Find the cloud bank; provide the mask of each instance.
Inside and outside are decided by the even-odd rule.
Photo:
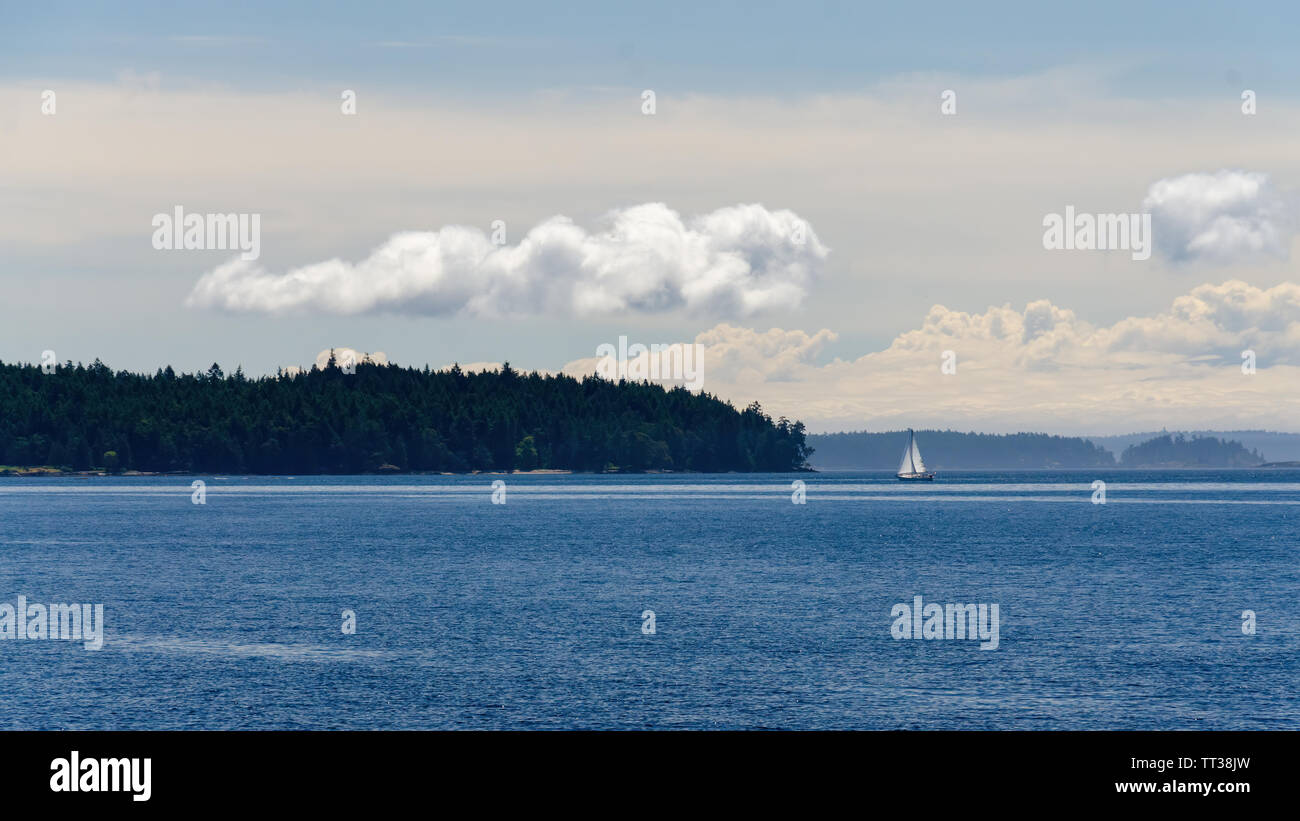
[[[1033,301],[1020,310],[1007,305],[972,314],[934,305],[915,328],[897,336],[887,348],[849,361],[818,362],[820,351],[836,336],[830,331],[771,330],[763,332],[721,323],[695,337],[704,348],[705,390],[740,405],[758,399],[770,413],[803,420],[814,431],[935,427],[1004,432],[1034,430],[1080,434],[1122,433],[1137,429],[1258,428],[1297,430],[1295,408],[1300,405],[1300,285],[1288,282],[1266,290],[1236,280],[1202,285],[1175,300],[1168,311],[1099,327],[1046,300]],[[584,358],[563,367],[566,374],[590,373],[593,360]],[[1255,352],[1258,371],[1249,375],[1242,372],[1242,351]],[[956,373],[944,375],[940,365],[949,350],[955,357]]]
[[[1192,173],[1160,180],[1151,185],[1143,202],[1143,211],[1151,212],[1157,246],[1172,260],[1178,262],[1200,261],[1219,265],[1270,257],[1286,259],[1295,223],[1292,205],[1273,187],[1267,174],[1220,169],[1217,173]]]
[[[235,259],[202,276],[187,299],[188,306],[273,314],[297,312],[345,315],[388,312],[438,316],[457,314],[485,317],[540,315],[596,316],[671,312],[743,317],[801,303],[828,252],[808,223],[789,210],[770,211],[758,204],[727,206],[688,221],[662,203],[649,203],[610,212],[599,230],[591,233],[560,215],[532,227],[517,245],[496,245],[486,232],[473,227],[446,226],[437,231],[397,233],[357,264],[334,259],[274,274],[249,261]]]

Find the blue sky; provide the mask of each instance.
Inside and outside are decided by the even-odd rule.
[[[396,88],[508,93],[551,87],[654,82],[702,92],[793,92],[854,88],[907,72],[958,72],[971,75],[1031,73],[1061,64],[1120,61],[1132,64],[1130,94],[1192,93],[1240,77],[1277,94],[1295,94],[1291,79],[1300,65],[1292,27],[1276,23],[1295,14],[1289,4],[1157,3],[856,3],[831,0],[805,3],[443,3],[347,3],[179,2],[10,4],[0,68],[9,78],[58,80],[110,76],[125,67],[247,89],[285,88],[319,83],[370,82]]]
[[[621,3],[52,3],[3,5],[0,45],[0,361],[37,361],[42,352],[136,370],[241,366],[254,375],[309,362],[330,345],[382,352],[399,364],[497,363],[581,373],[601,343],[706,341],[708,389],[742,404],[755,399],[818,430],[924,425],[1094,433],[1182,427],[1296,427],[1285,398],[1300,400],[1300,299],[1292,249],[1300,219],[1297,11],[1285,4],[1131,3]],[[1053,253],[1042,246],[1043,219],[1068,207],[1095,213],[1155,212],[1156,255],[1141,263],[1120,252]],[[233,269],[226,250],[163,251],[151,247],[152,219],[182,205],[188,212],[259,214],[261,258]],[[935,380],[940,353],[955,351],[961,378]],[[1258,351],[1258,378],[1240,380],[1240,352]],[[485,238],[497,221],[509,227],[506,249],[496,254]],[[791,246],[787,233],[806,224],[820,244]],[[343,90],[357,93],[356,115],[340,112]],[[956,115],[941,112],[941,94],[956,90]],[[642,112],[642,90],[657,93],[655,116]],[[1241,96],[1249,88],[1259,110],[1246,115]],[[45,92],[57,94],[57,112],[42,109]],[[452,249],[479,248],[467,264]]]

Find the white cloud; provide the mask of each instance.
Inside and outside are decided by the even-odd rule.
[[[332,355],[336,362],[349,361],[359,364],[367,363],[384,366],[389,364],[387,357],[383,352],[366,353],[345,347],[337,347],[320,351],[315,360],[315,366],[320,369],[325,369]]]
[[[710,368],[735,375],[736,380],[752,384],[769,381],[786,381],[797,378],[799,371],[814,361],[827,343],[836,340],[837,334],[824,328],[811,335],[800,330],[771,329],[765,332],[721,324],[696,336],[696,343],[704,346]]]
[[[572,315],[587,316],[669,312],[743,317],[800,304],[828,251],[808,224],[790,210],[770,211],[758,204],[723,207],[687,222],[663,203],[650,203],[609,212],[600,231],[589,232],[560,215],[534,226],[517,245],[494,245],[484,230],[448,225],[437,231],[397,233],[358,264],[332,259],[274,275],[252,261],[235,259],[202,276],[186,301],[189,306],[268,313],[307,312],[345,315],[384,312],[430,315],[468,314],[474,316]]]
[[[215,252],[158,252],[149,244],[151,217],[179,205],[197,212],[263,214],[263,266],[275,273],[336,256],[355,264],[399,227],[508,224],[510,242],[558,212],[589,229],[610,205],[664,200],[688,218],[724,204],[759,201],[797,211],[834,250],[833,265],[794,312],[776,312],[764,325],[890,335],[918,324],[933,302],[981,307],[1010,300],[1018,309],[1046,292],[1070,294],[1068,308],[1095,321],[1156,314],[1202,278],[1179,282],[1170,269],[1096,254],[1046,254],[1041,245],[1043,214],[1070,203],[1094,212],[1136,208],[1153,180],[1240,163],[1241,114],[1207,118],[1204,99],[1116,99],[1116,80],[1089,68],[1022,77],[920,76],[838,95],[731,97],[661,93],[656,117],[639,115],[640,87],[521,96],[505,107],[474,97],[390,95],[372,88],[355,118],[339,114],[338,89],[253,93],[156,76],[124,77],[118,84],[60,82],[58,116],[43,116],[36,101],[46,84],[0,82],[0,179],[4,179],[0,242],[15,265],[43,271],[41,287],[9,289],[9,360],[31,356],[22,342],[58,323],[71,356],[149,371],[158,364],[157,346],[143,337],[113,332],[125,322],[169,335],[172,364],[204,368],[212,362],[210,338],[223,338],[223,354],[252,372],[274,372],[290,341],[321,348],[333,339],[370,339],[402,361],[448,358],[445,333],[455,334],[464,359],[510,359],[517,364],[555,355],[570,330],[589,335],[583,326],[548,323],[390,323],[388,316],[316,316],[288,322],[258,323],[217,313],[173,310],[221,257]],[[1251,128],[1248,162],[1282,190],[1300,181],[1300,104],[1276,99]],[[1256,264],[1233,265],[1230,275],[1265,285],[1296,278],[1291,264],[1263,253]],[[939,90],[957,88],[961,102],[955,119],[938,115]],[[1104,156],[1104,163],[1062,163],[1061,156]]]
[[[830,331],[757,331],[722,323],[696,336],[708,365],[707,390],[740,406],[759,399],[770,414],[802,419],[813,431],[934,426],[993,431],[1039,430],[1062,433],[1120,433],[1136,429],[1261,428],[1296,430],[1295,408],[1300,404],[1300,284],[1286,283],[1264,290],[1240,281],[1202,285],[1175,300],[1169,311],[1098,327],[1045,300],[1031,302],[1021,311],[1006,305],[971,314],[934,305],[917,328],[899,335],[887,348],[852,360],[815,361],[824,344],[836,336]],[[1241,373],[1241,352],[1256,352],[1258,371],[1250,376]],[[956,354],[957,373],[946,376],[940,367],[944,351]],[[567,374],[589,373],[593,359],[566,364]]]
[[[1178,262],[1203,261],[1215,264],[1227,264],[1269,256],[1286,258],[1294,223],[1291,205],[1272,187],[1268,174],[1220,169],[1217,173],[1193,173],[1160,180],[1150,185],[1142,210],[1151,212],[1156,243],[1163,253]]]
[[[384,366],[389,364],[387,356],[382,352],[368,353],[345,347],[336,347],[322,350],[315,356],[314,367],[323,370],[328,364],[331,356],[341,368],[344,363],[350,363],[361,364],[366,363]],[[308,370],[296,365],[290,366],[282,366],[279,370],[284,376],[295,377]]]

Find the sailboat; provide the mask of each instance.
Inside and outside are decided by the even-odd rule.
[[[918,448],[914,431],[909,428],[909,441],[902,458],[896,477],[901,481],[933,481],[935,474],[927,471]]]

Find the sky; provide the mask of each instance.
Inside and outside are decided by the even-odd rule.
[[[1300,430],[1300,292],[1296,272],[1300,52],[1292,44],[1298,12],[1287,4],[1055,4],[691,3],[617,4],[0,3],[0,361],[102,361],[119,370],[242,368],[251,375],[311,364],[323,349],[347,346],[404,365],[467,365],[592,373],[602,344],[698,344],[706,392],[803,421],[814,431],[924,427],[1089,434],[1183,428]],[[1135,229],[1122,249],[1044,247],[1050,218],[1116,213]],[[245,248],[202,231],[192,248],[169,248],[177,213],[243,215]]]

